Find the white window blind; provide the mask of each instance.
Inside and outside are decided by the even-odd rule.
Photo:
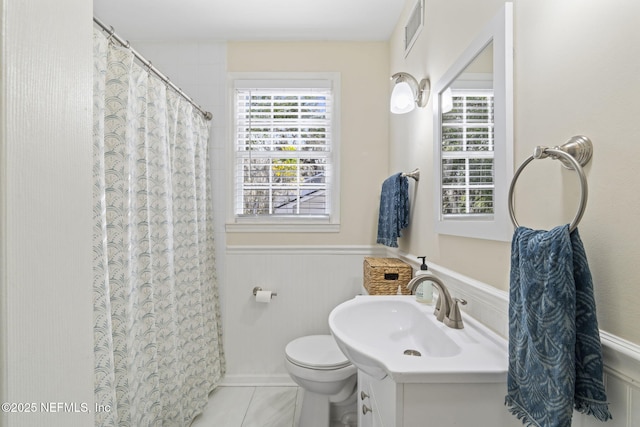
[[[258,84],[245,82],[244,87],[235,87],[235,216],[240,217],[275,217],[328,218],[331,213],[332,169],[332,117],[333,99],[330,82],[310,82],[314,85],[302,85],[298,82],[277,87],[262,87]]]
[[[442,114],[442,168],[442,212],[443,216],[464,215],[492,215],[494,211],[494,105],[492,92],[481,90],[453,90],[453,108],[448,112]]]

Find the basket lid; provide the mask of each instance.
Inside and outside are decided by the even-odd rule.
[[[369,257],[365,257],[365,262],[372,266],[382,266],[405,267],[409,267],[409,265],[403,261],[397,258],[383,258]]]

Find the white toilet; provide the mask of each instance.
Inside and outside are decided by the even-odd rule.
[[[298,338],[290,342],[285,348],[286,360],[286,369],[293,380],[304,389],[299,427],[328,427],[330,420],[330,408],[332,403],[338,405],[353,398],[356,392],[357,368],[344,356],[331,335],[313,335]]]

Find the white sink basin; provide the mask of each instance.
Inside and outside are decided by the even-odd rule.
[[[452,329],[437,321],[433,313],[433,307],[416,302],[414,296],[359,296],[336,307],[329,315],[329,325],[336,342],[347,358],[361,370],[379,380],[389,376],[397,383],[505,382],[508,368],[507,342],[463,312],[464,329]]]

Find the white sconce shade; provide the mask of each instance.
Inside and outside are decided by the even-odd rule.
[[[410,112],[415,108],[414,93],[413,91],[407,82],[399,82],[394,86],[390,100],[390,111],[395,114],[402,114]]]
[[[412,111],[416,106],[423,107],[427,104],[430,92],[430,83],[429,79],[422,79],[419,84],[414,77],[406,73],[401,72],[393,75],[392,79],[396,81],[390,99],[390,111],[395,114],[403,114]]]

